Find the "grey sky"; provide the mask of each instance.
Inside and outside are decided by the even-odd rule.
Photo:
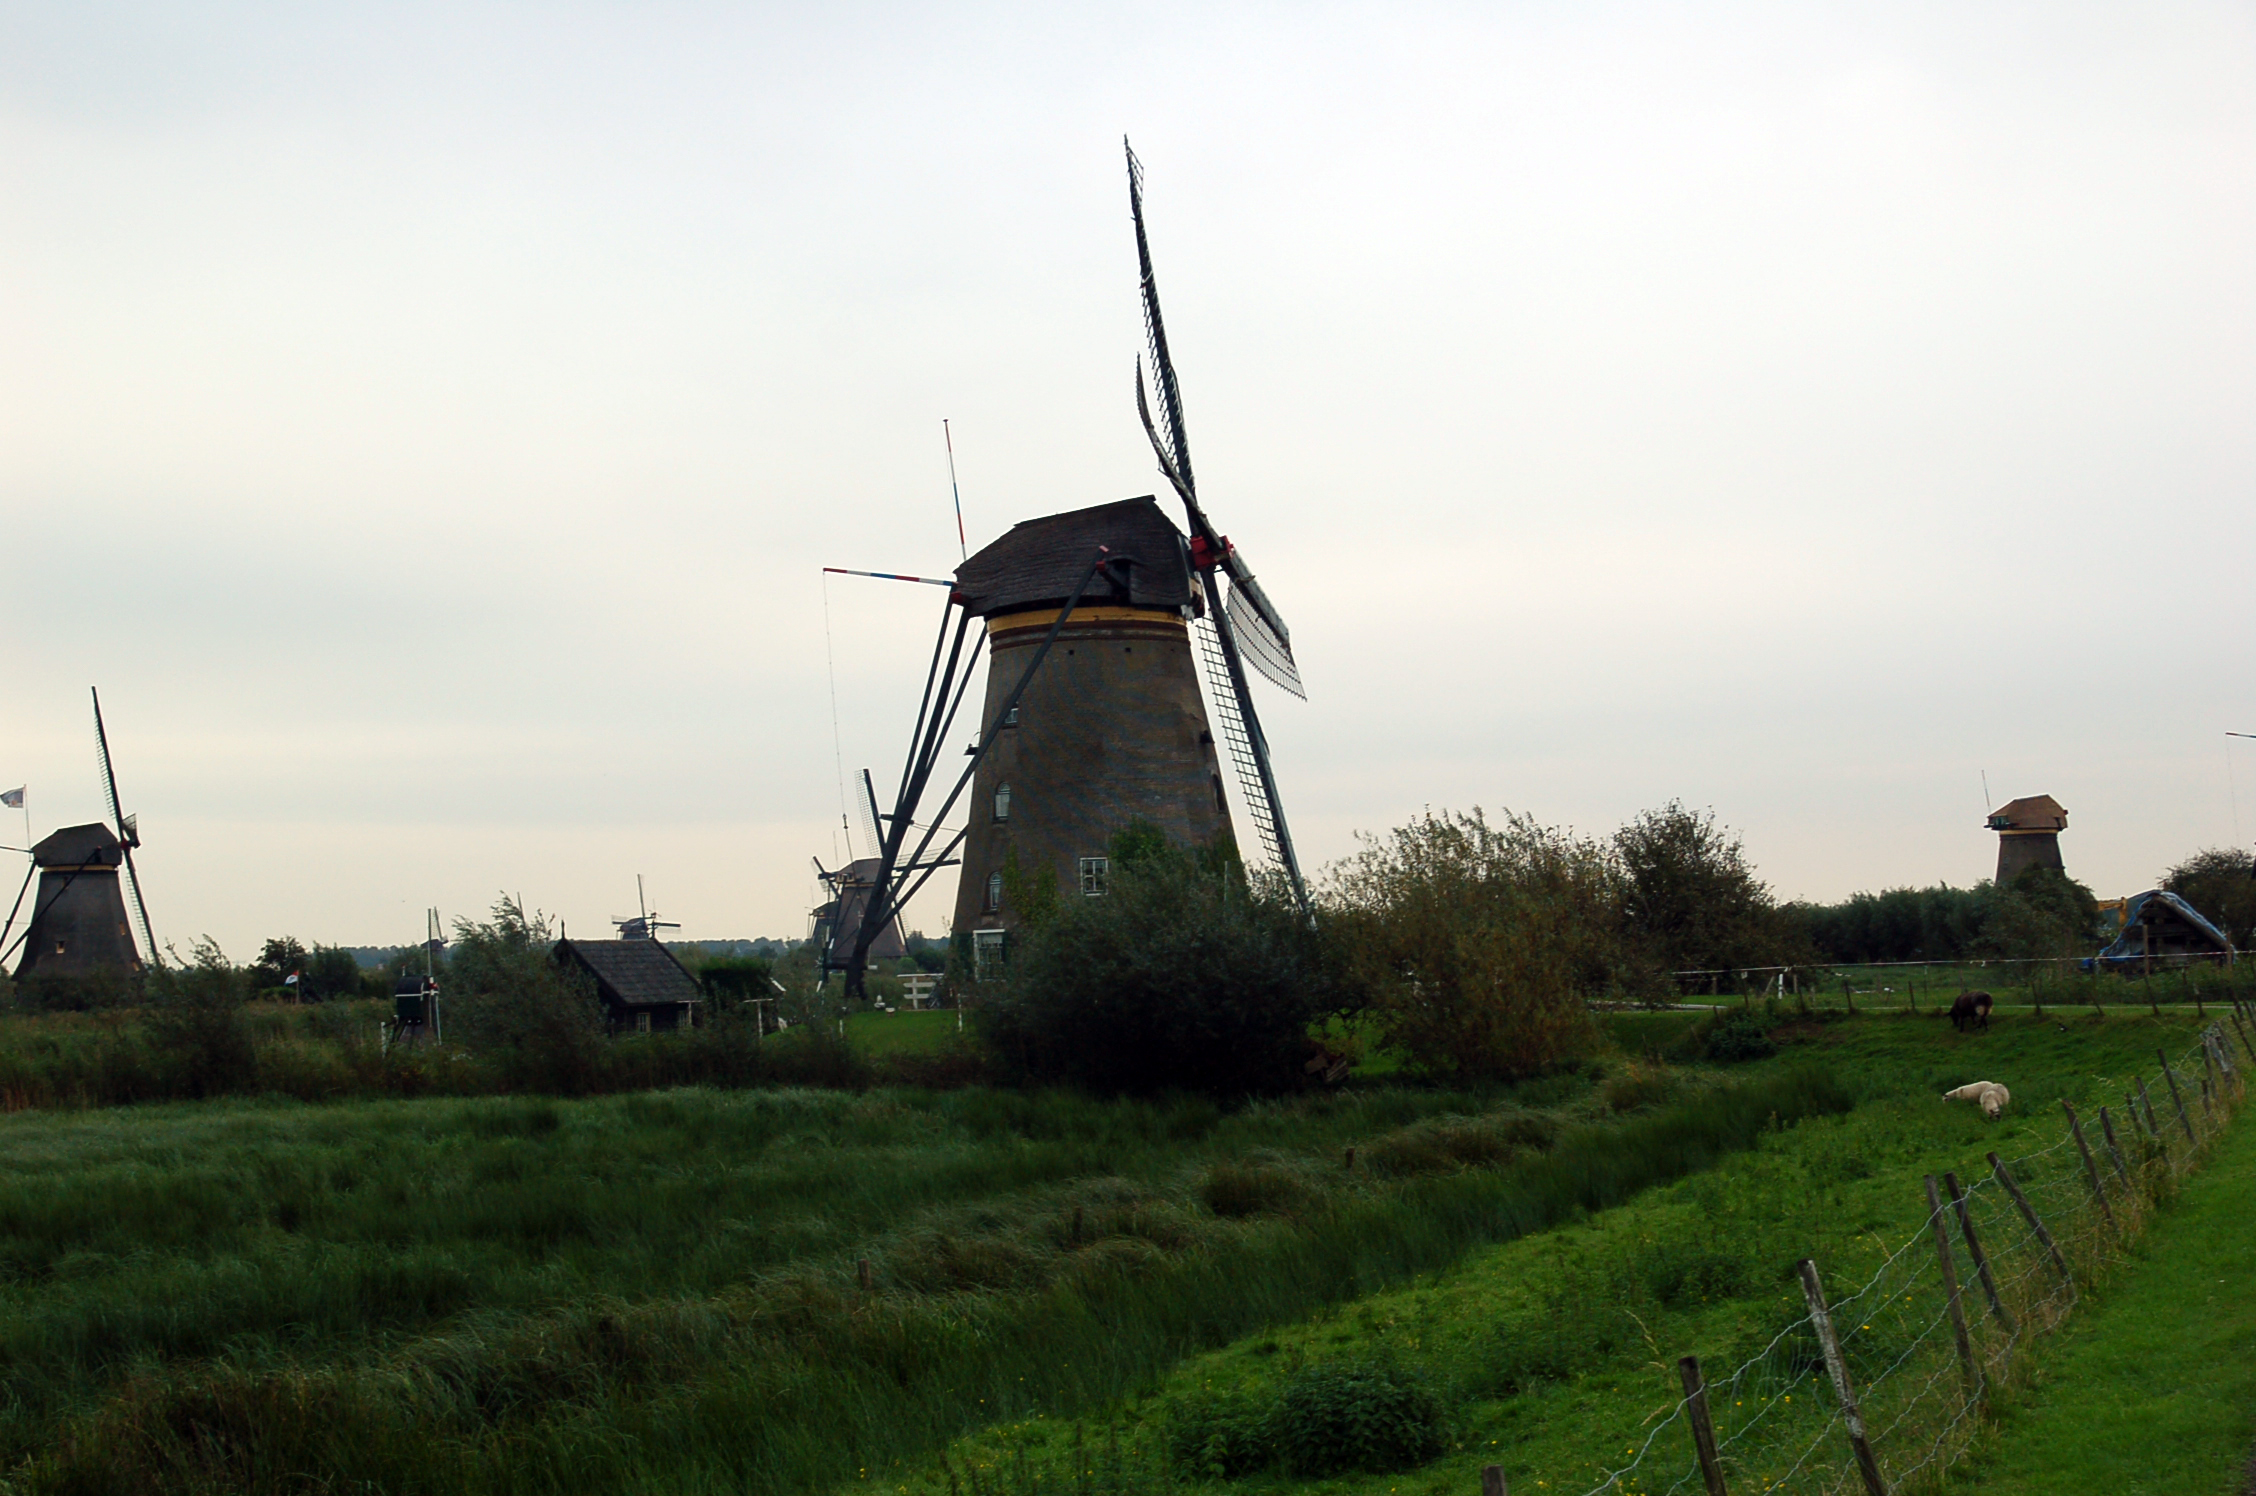
[[[1155,490],[1129,382],[1140,340],[1118,139],[1135,137],[1203,492],[1291,620],[1311,699],[1263,698],[1289,812],[1312,864],[1428,805],[1510,807],[1597,832],[1672,796],[1719,811],[1787,896],[1986,875],[1982,797],[2051,792],[2071,809],[2067,862],[2103,894],[2138,890],[2183,852],[2256,835],[2256,752],[2239,762],[2247,831],[2236,833],[2224,729],[2256,730],[2247,580],[2256,429],[2256,24],[2244,6],[479,6],[5,6],[0,28],[0,622],[8,649],[0,788],[28,781],[37,831],[100,814],[84,688],[101,684],[159,936],[393,942],[511,889],[589,932],[631,908],[636,871],[690,936],[797,932],[839,819],[820,565],[945,572],[957,557],[939,420],[952,419],[973,547],[1022,517]],[[827,590],[844,766],[897,766],[938,603],[935,590],[833,578]]]

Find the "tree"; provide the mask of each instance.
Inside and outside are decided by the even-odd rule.
[[[1308,1025],[1336,998],[1317,935],[1282,891],[1251,884],[1231,847],[1193,851],[1130,834],[1115,839],[1107,893],[1059,900],[1041,925],[1022,932],[998,992],[976,1010],[981,1033],[1006,1068],[1029,1080],[1071,1082],[1104,1092],[1198,1091],[1220,1096],[1279,1091],[1300,1083],[1311,1048]]]
[[[2248,852],[2226,848],[2210,848],[2196,853],[2165,872],[2160,886],[2184,899],[2219,928],[2237,948],[2247,949],[2256,939],[2256,860]]]
[[[310,957],[306,947],[294,937],[284,936],[266,941],[257,960],[247,969],[246,974],[255,991],[282,986],[290,975],[303,969]]]
[[[488,922],[456,921],[454,945],[447,963],[447,1022],[449,1033],[493,1054],[522,1082],[567,1093],[586,1089],[596,1071],[604,1030],[602,1010],[592,983],[582,974],[561,969],[551,957],[554,938],[548,918],[505,895],[496,902]]]
[[[1597,1037],[1584,1001],[1612,984],[1625,954],[1618,943],[1618,882],[1601,846],[1514,814],[1492,827],[1478,808],[1469,814],[1430,812],[1381,840],[1368,838],[1365,850],[1335,869],[1323,894],[1346,973],[1390,1040],[1427,1071],[1466,1081],[1533,1074],[1585,1053]]]
[[[1623,911],[1628,933],[1671,971],[1716,970],[1790,964],[1805,958],[1793,920],[1782,915],[1769,890],[1748,863],[1739,836],[1717,823],[1713,812],[1695,812],[1673,800],[1661,809],[1644,811],[1614,835],[1612,849],[1624,880]]]

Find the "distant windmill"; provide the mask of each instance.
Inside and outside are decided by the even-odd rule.
[[[660,920],[656,911],[647,908],[642,874],[637,874],[638,915],[633,917],[614,917],[610,921],[618,931],[618,938],[625,940],[653,940],[659,938],[657,931],[664,929],[681,929],[680,923]]]
[[[18,980],[34,975],[79,976],[106,969],[139,969],[144,965],[122,895],[128,891],[149,965],[163,963],[151,930],[132,855],[140,843],[136,817],[122,812],[97,690],[92,696],[102,781],[115,828],[98,823],[62,828],[30,849],[40,877],[31,919],[19,941],[25,953],[14,974]],[[126,889],[118,885],[121,865]],[[0,952],[2,963],[14,951]]]
[[[884,819],[870,915],[843,963],[855,993],[870,944],[960,845],[964,852],[953,929],[970,935],[977,966],[999,950],[1020,916],[1011,889],[1051,883],[1063,897],[1105,894],[1111,836],[1140,821],[1183,843],[1209,843],[1231,830],[1220,757],[1226,749],[1260,842],[1304,909],[1307,898],[1248,680],[1247,666],[1298,697],[1304,695],[1286,626],[1241,554],[1212,524],[1199,498],[1143,220],[1141,166],[1131,149],[1127,160],[1145,325],[1159,414],[1155,422],[1138,360],[1137,409],[1162,471],[1186,508],[1187,535],[1147,496],[1025,521],[960,565],[935,647],[894,813]],[[983,646],[991,654],[980,735],[960,776],[929,824],[912,819],[937,765]],[[968,785],[972,790],[968,823],[935,850],[935,840]],[[1221,734],[1218,744],[1199,685],[1202,664]],[[969,622],[984,621],[965,649]]]

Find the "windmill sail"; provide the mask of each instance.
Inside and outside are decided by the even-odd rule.
[[[127,884],[143,943],[147,946],[151,965],[162,966],[162,957],[154,939],[133,860],[133,849],[140,845],[136,816],[127,816],[122,812],[99,703],[98,689],[91,687],[99,756],[105,790],[120,842]]]
[[[1139,361],[1136,386],[1139,414],[1162,471],[1185,504],[1196,559],[1208,578],[1210,607],[1199,636],[1224,738],[1240,780],[1243,800],[1266,849],[1284,871],[1303,909],[1307,899],[1244,667],[1248,659],[1256,670],[1294,695],[1305,698],[1284,621],[1226,537],[1216,532],[1198,499],[1185,428],[1180,388],[1169,351],[1143,215],[1141,163],[1124,139],[1148,349],[1160,418],[1154,422]],[[1213,589],[1217,572],[1230,578],[1228,605]]]

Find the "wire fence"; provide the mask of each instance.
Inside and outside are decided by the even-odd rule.
[[[1583,1496],[1674,1496],[1674,1492],[1895,1496],[1939,1487],[1942,1474],[1971,1445],[1996,1388],[2017,1376],[2023,1352],[2072,1314],[2081,1287],[2107,1270],[2138,1236],[2155,1204],[2202,1162],[2246,1095],[2248,1070],[2256,1065],[2256,1010],[2236,1003],[2188,1049],[2134,1082],[2123,1098],[2082,1116],[2064,1102],[2063,1133],[2049,1146],[2008,1161],[1991,1154],[1987,1176],[1962,1181],[1948,1174],[1926,1181],[1929,1220],[1849,1293],[1824,1283],[1819,1263],[1801,1263],[1807,1311],[1729,1372],[1707,1373],[1694,1356],[1679,1363],[1685,1395],[1648,1425],[1628,1462],[1607,1474]]]
[[[2163,954],[2106,963],[2090,957],[1968,958],[1681,970],[1671,973],[1681,1002],[1750,1002],[1761,997],[1807,1009],[1947,1009],[1957,993],[1990,990],[1998,1001],[2067,1006],[2191,1006],[2204,1016],[2210,1003],[2231,1008],[2256,996],[2256,961],[2241,964],[2238,951]]]

